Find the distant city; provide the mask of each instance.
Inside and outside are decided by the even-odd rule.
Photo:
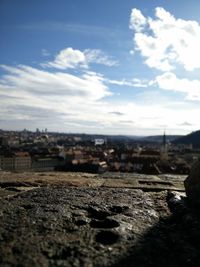
[[[200,148],[190,143],[185,142],[181,143],[178,141],[184,138],[181,136],[169,136],[165,135],[144,137],[128,136],[112,136],[64,133],[60,133],[50,132],[46,129],[42,130],[37,129],[34,133],[25,129],[21,131],[8,131],[0,130],[0,171],[12,171],[16,172],[27,171],[43,172],[44,171],[65,171],[97,173],[110,172],[117,172],[151,174],[160,174],[164,173],[179,174],[188,174],[193,163],[199,158],[200,152]]]

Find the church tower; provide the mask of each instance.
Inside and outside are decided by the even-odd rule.
[[[162,145],[161,143],[160,154],[160,159],[163,160],[168,160],[168,151],[165,132],[164,130]]]

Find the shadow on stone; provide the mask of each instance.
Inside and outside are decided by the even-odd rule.
[[[172,215],[164,219],[162,219],[139,239],[140,240],[137,244],[133,244],[132,248],[115,264],[111,267],[133,266],[142,267],[177,267],[181,266],[200,267],[200,261],[199,253],[200,249],[200,215],[199,211],[188,206],[187,199],[184,199],[184,204],[179,202],[171,209]]]
[[[99,209],[91,207],[89,207],[87,211],[88,211],[88,217],[91,218],[99,220],[103,220],[107,217],[111,215],[112,214],[106,211],[103,211]]]
[[[119,240],[119,235],[116,233],[109,231],[102,231],[98,233],[97,232],[96,238],[96,242],[97,242],[104,245],[111,245],[115,243]]]
[[[93,228],[107,228],[107,229],[111,228],[115,228],[120,226],[120,225],[116,220],[110,219],[107,218],[107,219],[101,221],[93,220],[91,221],[90,226]]]

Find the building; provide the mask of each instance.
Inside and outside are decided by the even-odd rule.
[[[13,171],[15,167],[14,158],[15,157],[9,156],[0,156],[0,169],[3,170],[9,171]]]
[[[13,171],[19,171],[30,170],[31,166],[31,158],[29,154],[30,153],[24,152],[16,152],[16,153],[6,156],[0,156],[0,167],[2,170]]]
[[[35,157],[32,162],[31,169],[34,171],[51,171],[55,170],[55,168],[64,164],[64,160],[58,157],[41,157],[37,158]]]
[[[31,166],[31,158],[28,152],[16,152],[14,155],[14,168],[16,171],[25,170],[30,170]]]

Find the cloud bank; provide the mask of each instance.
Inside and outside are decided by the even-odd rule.
[[[148,79],[139,76],[136,65],[137,77],[127,79],[120,76],[122,69],[118,69],[120,62],[99,49],[86,49],[82,51],[71,47],[64,48],[60,51],[50,60],[50,54],[46,50],[42,52],[44,56],[48,56],[48,60],[35,67],[27,65],[18,65],[14,66],[2,65],[1,68],[4,73],[0,78],[0,123],[3,127],[19,129],[25,128],[34,129],[40,127],[46,127],[51,130],[97,133],[118,134],[156,134],[161,131],[161,127],[168,127],[171,133],[184,133],[185,127],[189,130],[197,127],[196,118],[200,114],[198,105],[193,101],[200,101],[200,80],[190,76],[185,77],[180,70],[191,73],[200,68],[200,60],[197,52],[200,41],[200,27],[197,22],[178,19],[162,8],[158,7],[155,11],[155,18],[145,17],[139,9],[132,9],[130,20],[130,28],[134,35],[134,46],[131,53],[133,59],[139,53],[153,76]],[[169,103],[165,95],[166,91],[180,95],[178,100],[173,100]],[[116,67],[118,74],[110,71],[112,67]],[[129,90],[135,90],[136,94],[129,94]],[[101,73],[111,73],[111,78]],[[160,94],[154,94],[155,87]],[[95,72],[95,66],[99,71]]]
[[[198,22],[189,20],[184,20],[179,18],[175,18],[172,14],[161,7],[157,7],[155,10],[155,17],[145,17],[140,10],[133,8],[131,14],[129,28],[134,31],[134,51],[139,52],[143,59],[145,64],[151,69],[155,69],[163,73],[154,77],[149,83],[150,86],[156,86],[160,89],[167,90],[174,92],[179,93],[183,100],[196,101],[200,101],[200,81],[198,76],[197,79],[186,77],[185,76],[187,72],[187,76],[200,68],[200,56],[198,51],[200,46],[200,26]]]
[[[155,10],[155,18],[148,17],[144,17],[140,10],[136,9],[132,9],[130,20],[130,29],[134,30],[135,34],[134,35],[135,50],[139,51],[145,59],[145,64],[151,68],[155,68],[162,71],[170,71],[176,68],[177,65],[181,65],[185,70],[190,71],[200,68],[200,57],[198,52],[200,45],[200,25],[196,21],[177,19],[171,14],[161,7],[157,7]]]
[[[41,64],[45,67],[50,67],[63,70],[70,68],[74,69],[78,67],[83,68],[88,68],[90,63],[91,65],[92,63],[99,64],[111,67],[119,65],[118,64],[118,62],[107,55],[104,52],[99,49],[87,49],[82,52],[82,51],[69,47],[62,50],[56,55],[54,61],[51,61],[44,64]]]

